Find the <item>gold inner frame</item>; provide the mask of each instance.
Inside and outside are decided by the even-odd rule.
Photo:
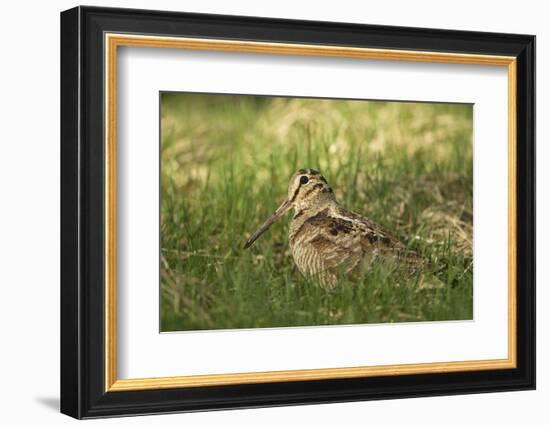
[[[516,83],[516,58],[512,56],[501,56],[436,52],[364,48],[226,40],[168,37],[106,33],[105,41],[105,229],[105,391],[121,391],[278,382],[363,377],[490,370],[515,368],[517,364],[516,349],[516,253],[517,249],[516,216]],[[117,356],[116,293],[116,207],[116,148],[117,50],[119,46],[240,52],[367,59],[501,66],[507,67],[508,77],[508,357],[504,359],[370,366],[258,372],[129,379],[118,379],[116,369]]]

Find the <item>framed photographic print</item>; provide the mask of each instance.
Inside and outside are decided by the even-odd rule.
[[[79,418],[531,389],[535,388],[535,267],[534,36],[120,9],[78,7],[61,13],[61,249],[61,412]]]

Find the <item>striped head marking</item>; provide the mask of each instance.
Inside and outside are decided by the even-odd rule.
[[[301,211],[305,209],[312,209],[325,208],[327,203],[335,202],[335,197],[332,189],[319,171],[312,169],[299,169],[292,177],[289,184],[287,197],[276,210],[251,236],[244,245],[245,249],[252,245],[275,221],[291,209],[297,211]]]
[[[333,191],[326,180],[319,171],[312,169],[300,169],[291,178],[288,189],[288,199],[294,209],[302,209],[335,200]]]

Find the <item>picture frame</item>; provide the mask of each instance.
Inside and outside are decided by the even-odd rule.
[[[525,35],[427,29],[124,9],[77,7],[61,13],[61,412],[76,418],[83,418],[288,405],[535,389],[535,36]],[[118,359],[117,295],[117,190],[117,121],[121,114],[116,96],[120,75],[117,58],[120,47],[224,52],[239,54],[265,54],[277,56],[392,61],[404,63],[483,65],[501,67],[507,71],[508,119],[508,180],[502,182],[508,196],[507,210],[499,213],[508,219],[507,339],[508,356],[499,359],[467,360],[358,367],[314,368],[162,377],[152,376],[122,380],[117,373]]]

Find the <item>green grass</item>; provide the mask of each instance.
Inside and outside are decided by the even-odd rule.
[[[161,115],[161,327],[161,331],[446,320],[472,319],[472,191],[473,187],[472,138],[472,107],[464,105],[277,98],[163,93]],[[299,168],[317,168],[327,178],[341,204],[378,222],[431,261],[421,276],[410,276],[397,269],[379,263],[358,282],[344,282],[334,290],[325,290],[302,276],[296,269],[288,248],[288,219],[279,221],[248,250],[242,248],[246,239],[274,210],[285,197],[289,178]]]

